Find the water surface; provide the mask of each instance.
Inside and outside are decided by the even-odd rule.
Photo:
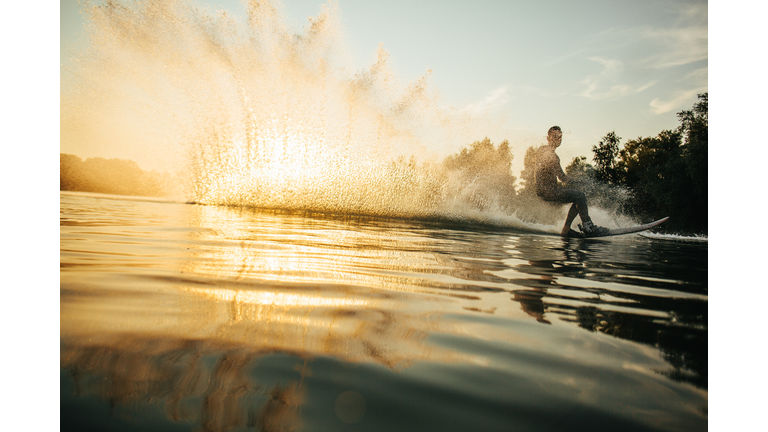
[[[192,205],[146,199],[64,192],[60,194],[60,298],[61,430],[299,430],[303,431],[480,430],[707,430],[707,241],[635,235],[586,240],[497,228],[439,222],[273,211],[236,207]]]

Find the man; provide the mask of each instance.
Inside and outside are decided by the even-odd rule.
[[[559,156],[554,152],[561,145],[562,133],[560,126],[554,126],[549,129],[547,137],[548,144],[537,149],[536,154],[535,182],[536,192],[539,197],[546,201],[561,203],[573,203],[568,213],[561,235],[582,236],[571,229],[571,224],[578,213],[582,222],[579,226],[583,235],[587,237],[608,231],[608,229],[594,225],[588,213],[586,196],[583,192],[562,187],[557,181],[566,182],[574,180],[565,174],[561,167]]]

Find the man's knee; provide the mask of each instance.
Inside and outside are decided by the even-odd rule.
[[[568,199],[570,203],[571,202],[575,202],[586,201],[586,195],[582,192],[577,190],[571,189],[564,189],[563,192],[564,197]]]
[[[580,191],[576,191],[578,195],[578,201],[586,206],[587,201],[586,194]]]

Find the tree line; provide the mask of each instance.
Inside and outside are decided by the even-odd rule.
[[[141,196],[161,196],[163,192],[163,185],[169,182],[169,174],[142,170],[135,161],[116,159],[92,158],[84,160],[74,155],[61,153],[60,158],[60,191],[71,191],[94,192],[110,194]]]

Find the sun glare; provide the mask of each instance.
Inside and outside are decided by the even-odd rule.
[[[283,307],[348,307],[359,306],[363,307],[368,306],[369,301],[360,299],[349,299],[333,297],[324,297],[316,295],[283,293],[275,292],[260,292],[239,290],[223,289],[193,288],[188,288],[190,292],[206,295],[213,299],[220,301],[243,303]]]

